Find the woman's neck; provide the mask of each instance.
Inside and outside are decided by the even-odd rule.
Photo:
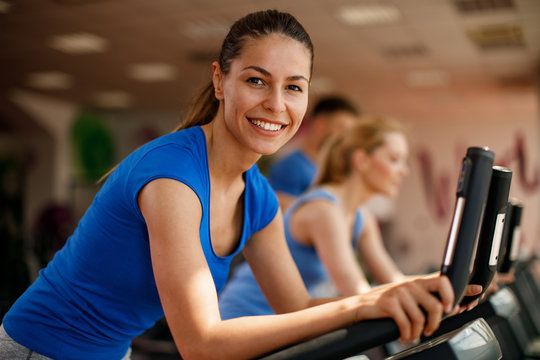
[[[367,202],[373,194],[364,184],[361,180],[354,176],[350,176],[340,183],[328,184],[323,186],[331,191],[336,196],[346,212],[351,212],[356,211],[357,208]]]
[[[216,118],[208,124],[201,126],[205,134],[206,138],[209,170],[213,183],[217,182],[226,185],[238,180],[242,174],[255,164],[260,157],[260,155],[245,151],[238,142],[227,129],[222,119]]]

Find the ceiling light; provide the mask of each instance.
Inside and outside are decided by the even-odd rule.
[[[103,91],[95,94],[94,98],[94,102],[98,107],[105,108],[126,108],[131,106],[133,102],[133,98],[129,93],[122,91]]]
[[[448,76],[445,72],[437,70],[420,70],[418,71],[412,71],[406,74],[405,80],[408,85],[412,87],[421,88],[428,88],[446,86],[448,83]]]
[[[104,52],[108,47],[108,41],[105,39],[90,33],[74,33],[72,34],[60,35],[52,38],[50,42],[50,46],[55,49],[70,54],[86,54]]]
[[[41,72],[29,74],[27,77],[26,82],[30,87],[36,88],[44,90],[58,90],[67,89],[71,87],[72,83],[72,77],[66,73],[55,71],[50,71],[48,72]]]
[[[87,3],[96,2],[96,0],[53,0],[53,1],[63,5],[82,5]]]
[[[420,44],[411,44],[409,45],[399,45],[382,49],[381,53],[384,56],[391,59],[401,60],[406,59],[415,59],[419,58],[426,57],[428,53],[428,49],[424,45]]]
[[[525,45],[522,28],[517,24],[494,24],[470,29],[467,32],[469,39],[475,43],[480,49],[485,50],[496,49],[517,48],[515,49],[523,48]]]
[[[169,81],[175,78],[176,74],[176,68],[169,64],[163,63],[144,63],[131,65],[128,70],[128,76],[135,80],[147,82]]]
[[[11,8],[12,4],[9,3],[5,1],[1,0],[0,1],[0,14],[5,14],[9,12]]]
[[[513,0],[453,0],[454,3],[459,12],[467,13],[498,10],[505,9],[513,9],[516,7]]]
[[[229,30],[230,25],[231,25],[230,21],[222,19],[204,19],[206,20],[193,21],[188,23],[183,26],[182,31],[184,35],[195,41],[200,40],[210,40],[221,39],[225,37]]]
[[[370,25],[397,22],[401,17],[400,12],[396,6],[389,4],[374,4],[368,5],[363,4],[359,5],[352,5],[340,7],[337,13],[337,18],[349,25]]]

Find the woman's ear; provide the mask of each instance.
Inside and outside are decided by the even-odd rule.
[[[223,100],[223,74],[221,70],[218,62],[214,61],[212,64],[213,68],[213,75],[212,79],[214,88],[215,96],[218,100]]]
[[[370,161],[370,157],[368,153],[363,149],[355,149],[351,155],[351,160],[354,168],[361,170],[361,171],[365,170],[369,167]]]

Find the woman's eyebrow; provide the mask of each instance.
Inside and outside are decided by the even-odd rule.
[[[265,69],[255,65],[251,65],[244,68],[243,69],[243,70],[252,69],[268,77],[271,77],[272,75],[270,72]],[[301,75],[293,75],[288,77],[287,76],[287,80],[293,80],[291,81],[300,80],[304,80],[309,83],[309,81],[305,76]]]
[[[294,80],[292,81],[299,80],[304,80],[309,83],[309,81],[305,76],[301,75],[292,75],[294,76],[290,76],[286,79],[290,80]]]

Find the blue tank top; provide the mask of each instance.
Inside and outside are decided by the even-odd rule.
[[[315,297],[319,295],[318,290],[327,287],[331,280],[324,266],[318,256],[314,246],[306,245],[297,242],[292,236],[289,229],[290,219],[295,209],[307,202],[322,199],[327,199],[334,203],[339,203],[335,196],[322,188],[316,188],[302,195],[288,208],[284,214],[285,235],[289,249],[310,294]],[[227,319],[245,316],[274,314],[264,295],[259,287],[253,274],[248,264],[244,262],[237,267],[232,276],[219,296],[219,306],[222,319]],[[352,248],[356,247],[357,240],[362,230],[362,219],[360,213],[357,209],[351,244]]]
[[[40,273],[39,277],[16,302],[4,317],[3,324],[7,333],[17,342],[41,354],[57,359],[120,359],[130,346],[131,339],[145,331],[164,315],[153,275],[146,224],[138,206],[138,193],[147,183],[157,178],[170,178],[185,183],[197,194],[201,203],[200,241],[218,293],[227,279],[230,263],[234,255],[240,251],[252,234],[267,226],[276,215],[278,208],[277,198],[270,186],[255,165],[244,173],[244,220],[241,238],[237,249],[228,257],[220,257],[214,253],[210,236],[209,220],[210,188],[205,134],[199,126],[166,135],[146,144],[128,156],[107,179],[66,244]]]

